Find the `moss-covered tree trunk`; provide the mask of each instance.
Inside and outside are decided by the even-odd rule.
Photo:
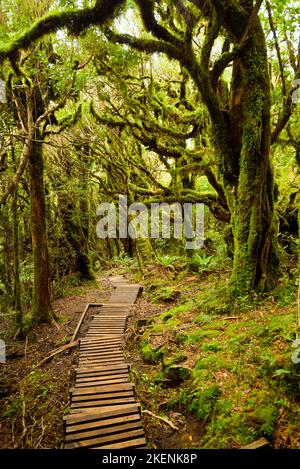
[[[231,213],[231,220],[234,239],[234,265],[231,280],[231,284],[238,293],[247,293],[254,289],[264,289],[269,285],[278,266],[278,258],[276,246],[276,234],[274,204],[274,181],[270,151],[270,86],[267,55],[264,35],[258,18],[253,28],[253,32],[248,40],[239,57],[235,60],[233,68],[232,89],[230,101],[231,133],[231,162],[230,166],[233,170],[225,175],[224,181]]]
[[[44,181],[43,177],[44,171],[42,137],[37,129],[33,146],[29,161],[30,186],[31,196],[31,219],[32,241],[34,272],[33,311],[33,322],[38,323],[48,322],[51,316],[49,261],[48,250],[48,243],[46,225],[46,212],[44,188]]]
[[[18,207],[18,195],[17,188],[15,188],[13,196],[13,205],[12,209],[13,213],[13,248],[14,278],[14,290],[13,295],[14,307],[16,315],[16,325],[22,334],[22,314],[21,297],[20,274],[19,237],[19,230]]]
[[[80,271],[82,277],[90,280],[94,278],[92,271],[90,257],[90,228],[89,224],[90,220],[90,192],[89,188],[90,168],[90,146],[87,144],[82,146],[82,160],[84,164],[84,171],[82,172],[80,202],[80,229],[79,234],[81,247],[78,256],[77,266]]]

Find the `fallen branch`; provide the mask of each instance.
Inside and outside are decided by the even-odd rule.
[[[41,361],[38,365],[40,367],[55,356],[67,350],[78,346],[79,344],[79,340],[78,340],[70,342],[66,345],[60,347],[55,350],[48,356]]]
[[[226,320],[238,320],[242,318],[238,317],[226,317],[222,319],[225,321]]]
[[[166,424],[170,426],[173,430],[178,431],[179,431],[179,429],[175,424],[165,417],[163,417],[156,415],[151,412],[147,410],[144,410],[140,411],[144,414],[145,414],[149,415],[157,419],[162,421]]]

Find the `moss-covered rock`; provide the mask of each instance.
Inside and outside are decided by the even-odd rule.
[[[173,384],[179,384],[190,377],[191,375],[191,370],[188,368],[181,365],[174,364],[165,369],[164,376]]]
[[[145,363],[150,364],[156,364],[160,362],[164,354],[164,349],[165,348],[161,347],[157,349],[153,349],[150,344],[146,339],[142,339],[141,344],[141,354],[143,359]]]

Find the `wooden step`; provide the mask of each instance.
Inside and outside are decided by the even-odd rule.
[[[70,391],[74,397],[76,394],[80,395],[97,394],[97,393],[101,394],[105,393],[121,391],[126,390],[134,390],[134,384],[128,382],[128,383],[121,384],[117,385],[109,385],[95,386],[85,390],[86,389],[82,390],[74,388],[70,389]]]
[[[118,397],[103,399],[97,399],[84,401],[76,401],[71,403],[71,409],[74,409],[91,407],[95,408],[96,407],[105,407],[109,405],[111,405],[132,403],[136,402],[134,396],[127,396],[125,397]]]
[[[95,378],[88,381],[78,382],[75,383],[75,388],[78,389],[92,387],[98,386],[107,385],[119,384],[129,382],[129,376],[127,375],[121,376],[117,378],[99,380]]]
[[[80,422],[87,421],[101,420],[116,416],[121,416],[139,412],[140,410],[140,406],[139,402],[134,404],[129,404],[125,406],[121,405],[118,405],[110,407],[109,410],[101,409],[103,410],[96,409],[95,413],[88,413],[87,415],[71,416],[70,415],[64,416],[64,422],[66,422],[70,425],[76,424]]]
[[[108,435],[104,436],[100,436],[93,438],[87,439],[69,443],[66,443],[65,447],[66,449],[77,448],[91,448],[96,446],[103,445],[111,443],[115,444],[115,442],[125,442],[128,440],[132,440],[137,437],[143,437],[144,433],[142,428],[138,428],[140,429],[130,430],[131,431],[126,430],[117,434]]]

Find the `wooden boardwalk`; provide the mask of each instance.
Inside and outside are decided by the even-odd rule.
[[[110,279],[114,287],[109,303],[97,306],[101,312],[93,317],[86,335],[80,342],[79,365],[76,371],[75,387],[71,391],[71,409],[70,414],[64,417],[64,445],[65,449],[82,448],[107,449],[146,448],[146,442],[141,422],[140,405],[135,399],[134,385],[129,382],[129,365],[125,363],[122,344],[128,315],[130,314],[130,307],[135,301],[141,289],[140,285],[128,283],[123,277],[119,276]]]

